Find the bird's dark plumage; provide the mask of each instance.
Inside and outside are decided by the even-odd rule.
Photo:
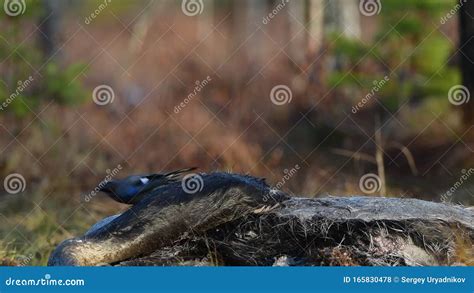
[[[180,169],[166,173],[162,173],[142,175],[134,175],[121,179],[109,181],[99,188],[100,190],[108,195],[113,199],[121,203],[130,204],[135,204],[141,200],[146,195],[153,190],[170,183],[175,182],[181,179],[182,174],[195,170],[197,168],[192,168]]]

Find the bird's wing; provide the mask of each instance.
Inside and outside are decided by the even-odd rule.
[[[143,182],[143,177],[149,180],[140,190],[138,194],[134,195],[132,198],[128,199],[126,203],[129,204],[134,205],[142,200],[146,196],[150,193],[149,192],[156,188],[170,183],[175,182],[180,179],[182,174],[188,172],[198,169],[194,167],[190,168],[181,169],[166,173],[149,174],[147,175],[141,176],[140,180]]]

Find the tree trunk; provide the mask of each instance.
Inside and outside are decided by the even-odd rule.
[[[463,84],[466,86],[471,96],[474,94],[474,39],[472,39],[474,36],[474,1],[465,1],[461,7],[460,12],[460,42],[459,47],[461,59],[461,68]],[[469,128],[474,124],[474,100],[471,98],[466,104],[462,104],[463,121],[466,127]]]
[[[57,0],[44,0],[42,3],[42,7],[43,9],[42,14],[39,20],[39,28],[41,32],[39,36],[40,45],[43,52],[44,58],[46,60],[51,61],[54,59],[58,60],[61,56],[58,50],[58,45],[61,40],[61,26],[62,16],[64,8],[64,2]]]
[[[325,33],[335,33],[340,34],[342,33],[344,37],[349,38],[360,38],[361,34],[360,21],[360,14],[357,0],[326,0],[325,5],[325,16],[324,20],[325,26]]]
[[[365,197],[331,197],[318,199],[293,198],[283,202],[281,207],[262,214],[254,214],[219,226],[201,235],[194,235],[177,243],[173,246],[158,250],[148,256],[123,262],[118,265],[210,265],[311,266],[331,265],[340,266],[421,266],[456,265],[474,265],[473,241],[474,237],[474,212],[449,205],[412,199]]]
[[[200,265],[205,264],[240,265],[377,265],[474,265],[473,245],[474,235],[474,211],[453,205],[403,198],[351,197],[332,197],[316,199],[300,198],[291,198],[283,192],[271,188],[261,179],[229,173],[199,174],[199,190],[192,194],[185,191],[181,182],[175,182],[154,190],[123,214],[105,219],[92,227],[84,236],[64,241],[53,252],[49,261],[49,265],[97,265],[102,263],[129,265]]]
[[[199,17],[198,24],[198,32],[197,32],[199,40],[197,41],[203,41],[204,39],[208,43],[213,44],[213,37],[215,33],[214,31],[214,21],[215,5],[214,0],[205,0],[203,3],[204,7],[203,12]]]
[[[289,42],[288,49],[289,47],[289,55],[292,61],[296,63],[297,65],[301,65],[305,63],[306,54],[306,50],[307,34],[305,22],[305,5],[306,1],[290,1],[288,4],[287,14],[288,24],[288,35],[287,42]]]
[[[262,23],[262,19],[265,14],[267,8],[266,1],[245,0],[246,10],[246,15],[240,24],[242,28],[245,28],[245,34],[244,38],[243,43],[245,50],[251,64],[256,64],[260,65],[263,59],[264,49],[264,38],[263,34],[261,30]],[[243,2],[241,1],[235,1],[238,2]]]
[[[307,16],[308,20],[307,22],[309,35],[308,38],[308,52],[312,57],[320,49],[323,40],[324,16],[325,15],[324,10],[325,5],[324,0],[310,0],[308,10],[309,12]]]

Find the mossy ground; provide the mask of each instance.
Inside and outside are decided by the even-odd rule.
[[[64,240],[82,234],[93,224],[108,214],[115,213],[111,210],[119,211],[120,207],[113,202],[110,209],[106,206],[109,202],[97,200],[94,205],[71,200],[69,202],[45,199],[38,195],[24,194],[20,195],[9,195],[0,202],[0,265],[33,266],[46,265],[49,256],[54,247]]]

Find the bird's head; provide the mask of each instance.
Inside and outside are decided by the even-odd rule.
[[[150,192],[155,189],[170,183],[180,180],[182,174],[197,169],[195,168],[187,168],[166,173],[162,173],[142,175],[133,175],[123,179],[111,180],[100,185],[99,190],[109,195],[113,199],[121,203],[134,204],[139,201]]]
[[[132,175],[128,177],[121,180],[111,180],[102,185],[99,190],[107,194],[115,200],[124,203],[131,203],[135,197],[149,189],[148,187],[150,184],[150,179],[145,176]]]

